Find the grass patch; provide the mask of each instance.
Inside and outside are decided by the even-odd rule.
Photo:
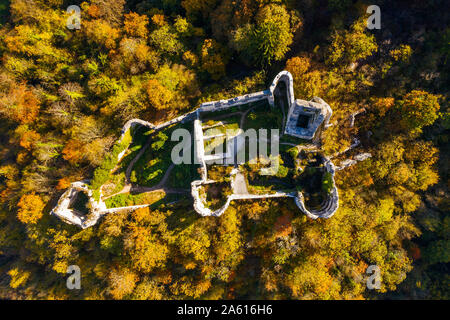
[[[226,142],[227,140],[225,136],[219,136],[221,137],[217,137],[210,139],[204,140],[204,149],[205,155],[210,155],[218,153],[226,153]]]
[[[329,172],[325,172],[322,179],[322,191],[328,194],[330,194],[331,191],[333,187],[332,174]]]
[[[262,129],[279,129],[281,135],[282,123],[283,118],[280,110],[272,109],[268,103],[263,104],[258,106],[247,114],[244,125],[244,130],[253,129],[257,130]]]
[[[168,183],[169,187],[173,188],[190,189],[191,187],[191,182],[195,180],[200,180],[200,175],[198,171],[199,166],[192,164],[180,164],[175,166],[170,175]]]
[[[98,200],[100,196],[99,188],[105,183],[109,180],[111,171],[114,169],[118,162],[118,157],[121,152],[125,150],[129,146],[132,141],[132,136],[130,130],[127,130],[121,142],[117,142],[113,147],[111,153],[107,155],[101,165],[96,169],[95,169],[93,178],[91,182],[90,187],[94,192],[93,193],[94,199]]]
[[[172,163],[171,154],[173,147],[180,142],[170,140],[173,130],[180,128],[192,128],[181,124],[177,124],[166,128],[152,135],[151,143],[145,152],[136,163],[132,170],[132,174],[135,178],[135,182],[139,185],[151,187],[157,185],[162,179]]]
[[[119,164],[116,172],[125,172],[127,168],[131,162],[145,145],[149,138],[149,135],[154,131],[147,127],[141,125],[137,125],[139,126],[133,128],[132,133],[133,139],[126,152]]]
[[[239,129],[239,124],[241,117],[240,115],[233,115],[219,120],[209,120],[202,122],[203,127],[204,126],[212,126],[217,125],[216,127],[212,128],[205,128],[204,131],[204,135],[211,135],[215,134],[213,130],[211,129],[216,129],[216,128],[221,131],[218,133],[226,133],[226,129]]]
[[[103,185],[102,190],[103,196],[109,196],[121,191],[124,187],[126,182],[125,172],[123,172],[117,173],[117,172],[110,176],[112,177]]]
[[[115,208],[147,204],[153,204],[159,201],[164,198],[166,194],[163,192],[150,192],[146,193],[136,194],[126,193],[117,195],[107,199],[105,201],[107,208]]]
[[[296,145],[300,145],[308,143],[310,143],[310,141],[292,136],[284,134],[280,137],[280,143],[290,143]]]

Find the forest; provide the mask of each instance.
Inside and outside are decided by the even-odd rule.
[[[449,299],[450,277],[450,183],[449,166],[450,13],[446,0],[145,0],[85,0],[0,0],[0,299],[328,299]],[[293,74],[295,97],[308,100],[317,95],[333,108],[332,126],[323,132],[322,148],[327,156],[345,151],[357,136],[361,143],[353,152],[370,152],[372,157],[335,174],[340,206],[332,218],[313,220],[299,212],[291,200],[276,199],[235,201],[221,217],[201,217],[193,210],[191,199],[154,195],[155,206],[105,215],[94,227],[83,229],[66,223],[49,214],[71,182],[93,178],[104,183],[101,168],[107,168],[124,124],[134,117],[157,124],[194,110],[203,102],[220,100],[267,89],[275,75],[284,69]],[[149,184],[160,172],[158,166],[141,157],[143,170],[132,173],[132,178]],[[81,290],[70,290],[66,287],[67,267],[76,264],[81,270]],[[381,289],[371,290],[366,287],[366,269],[375,264],[381,271]],[[381,29],[367,29],[367,6],[378,5],[381,9]],[[197,174],[181,166],[170,184],[181,188],[184,177]],[[74,21],[67,9],[72,4],[80,7],[80,28],[67,27]],[[141,200],[110,197],[110,202],[127,203]],[[353,125],[349,125],[348,117],[362,108]],[[168,137],[162,134],[155,143],[164,144]]]

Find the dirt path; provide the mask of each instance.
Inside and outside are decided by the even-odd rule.
[[[152,139],[150,136],[147,142],[142,148],[132,161],[131,161],[126,170],[126,175],[125,173],[126,179],[126,185],[131,184],[130,179],[132,169],[135,164],[144,153],[149,146],[150,146]]]
[[[246,182],[244,175],[240,172],[235,175],[233,186],[233,193],[239,195],[248,194],[248,192]]]
[[[246,118],[246,117],[250,111],[251,111],[257,107],[258,106],[253,106],[255,107],[250,108],[243,113],[240,114],[242,114],[241,116],[240,123],[239,125],[240,129],[244,130],[244,126]]]
[[[172,163],[166,171],[163,177],[159,183],[153,187],[137,186],[131,188],[131,192],[136,193],[141,193],[159,191],[163,191],[166,193],[186,193],[190,190],[180,189],[167,188],[166,185],[171,173],[175,166],[176,165]]]
[[[101,198],[104,200],[120,194],[130,193],[131,192],[136,193],[140,193],[156,191],[162,191],[166,190],[166,193],[178,193],[185,192],[184,190],[180,190],[165,188],[165,184],[166,184],[171,172],[175,165],[172,163],[166,171],[162,179],[156,186],[152,187],[147,187],[139,186],[133,187],[130,180],[131,173],[133,168],[136,163],[149,147],[152,141],[151,135],[146,143],[139,152],[133,159],[128,166],[125,173],[126,183],[122,190],[114,194],[106,196]]]
[[[103,201],[117,195],[131,192],[136,193],[140,193],[158,191],[164,191],[167,193],[184,193],[189,191],[182,189],[176,189],[166,188],[165,186],[169,178],[170,174],[175,166],[176,165],[172,163],[166,171],[163,177],[160,182],[156,185],[152,187],[138,186],[132,186],[132,183],[127,183],[122,190],[112,195],[106,196],[108,197],[103,197]]]

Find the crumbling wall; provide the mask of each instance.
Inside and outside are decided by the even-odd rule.
[[[230,99],[203,103],[196,110],[158,125],[139,119],[133,119],[126,122],[122,129],[119,143],[123,140],[127,131],[137,125],[142,125],[157,131],[179,122],[183,123],[194,120],[199,123],[194,123],[194,130],[202,139],[197,142],[203,151],[203,136],[199,119],[200,112],[221,111],[240,105],[267,99],[270,105],[274,107],[274,91],[279,81],[285,81],[287,92],[289,113],[294,102],[293,77],[288,71],[281,71],[274,79],[268,90],[248,94]],[[56,207],[52,210],[51,214],[55,215],[67,222],[85,228],[89,227],[97,223],[101,216],[105,214],[122,210],[131,210],[149,205],[142,205],[107,209],[105,204],[102,200],[101,189],[99,201],[95,201],[87,184],[90,181],[80,181],[72,183],[71,187],[61,196]],[[203,155],[205,153],[200,151],[197,155],[201,164],[201,180],[191,182],[191,193],[194,200],[194,209],[203,216],[219,216],[225,212],[232,200],[260,199],[282,197],[292,197],[303,212],[313,219],[320,217],[329,218],[335,213],[338,207],[338,194],[334,182],[335,167],[328,158],[325,165],[328,172],[332,172],[333,188],[329,198],[321,210],[317,211],[310,211],[306,209],[301,193],[293,193],[277,192],[273,194],[256,195],[252,194],[240,195],[230,195],[222,208],[213,211],[205,207],[203,202],[199,195],[199,189],[202,185],[215,182],[207,180],[207,170]],[[76,214],[69,207],[77,192],[84,192],[88,195],[91,211],[87,218]],[[317,96],[312,100],[322,104],[327,108],[327,116],[324,122],[327,126],[332,113],[330,106]],[[118,157],[119,162],[126,151],[125,149]]]
[[[274,93],[275,89],[278,84],[279,81],[283,81],[286,85],[288,101],[288,109],[289,111],[294,100],[293,78],[290,72],[286,71],[281,71],[281,72],[277,74],[269,88],[270,93],[269,102],[273,108],[274,104]]]
[[[260,91],[255,93],[248,94],[230,99],[226,100],[213,101],[204,103],[202,103],[198,109],[199,112],[212,112],[221,111],[237,106],[250,103],[255,102],[269,98],[272,94],[268,89],[264,91]]]
[[[91,226],[97,223],[98,219],[107,211],[105,203],[101,199],[101,195],[98,202],[94,199],[92,190],[87,185],[86,181],[79,181],[71,184],[70,188],[63,193],[59,200],[57,205],[50,213],[51,215],[55,215],[67,223],[77,225],[83,229]],[[89,198],[90,213],[86,216],[77,215],[74,210],[69,208],[75,198],[79,192],[84,192]]]
[[[309,217],[313,219],[322,218],[330,218],[337,211],[339,204],[339,198],[338,191],[335,185],[334,175],[336,170],[331,160],[327,159],[324,164],[326,171],[330,173],[332,177],[333,188],[328,196],[327,200],[325,202],[319,210],[308,210],[305,205],[303,196],[299,191],[294,200],[297,205],[300,209],[302,211]]]

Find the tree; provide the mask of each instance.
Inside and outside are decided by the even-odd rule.
[[[149,100],[152,106],[157,109],[165,109],[169,107],[169,104],[173,98],[173,93],[168,89],[161,85],[158,80],[154,79],[150,79],[145,85],[145,89]]]
[[[162,215],[158,212],[150,213],[149,208],[141,208],[136,210],[133,215],[137,221],[129,227],[129,230],[124,238],[124,247],[130,254],[132,265],[138,270],[145,273],[150,273],[156,268],[163,267],[168,257],[169,249],[165,243],[159,239],[150,226],[145,223],[150,222],[149,219],[152,215]]]
[[[201,57],[202,69],[207,71],[211,75],[212,79],[217,80],[221,78],[225,75],[226,60],[224,48],[218,43],[212,39],[205,39],[203,44],[201,48]]]
[[[355,22],[348,31],[336,31],[332,37],[332,43],[328,49],[328,53],[326,59],[326,64],[343,68],[345,68],[351,64],[357,62],[358,60],[366,58],[372,55],[378,48],[374,35],[367,33],[366,22],[366,18],[361,18]]]
[[[148,99],[153,107],[159,110],[167,109],[166,110],[172,109],[173,110],[185,108],[189,105],[188,99],[196,98],[199,94],[198,84],[195,74],[184,66],[182,65],[175,64],[170,67],[165,63],[158,71],[144,86],[144,89],[147,94]]]
[[[155,50],[148,46],[142,39],[130,38],[123,38],[120,42],[119,46],[119,50],[120,54],[113,61],[114,67],[118,66],[117,67],[119,75],[122,77],[130,72],[133,74],[137,74],[145,70],[148,65],[154,70],[158,69],[159,57]]]
[[[299,298],[304,297],[307,293],[311,300],[315,298],[324,299],[335,297],[336,292],[335,288],[332,288],[333,280],[328,270],[329,261],[326,257],[318,255],[314,255],[308,258],[307,262],[300,265],[293,270],[288,277],[286,284],[292,291],[293,296]]]
[[[95,16],[97,16],[108,22],[111,26],[115,27],[119,26],[123,18],[123,13],[124,7],[126,0],[117,0],[112,2],[105,0],[92,0],[90,7],[96,6],[91,9],[90,8],[91,12],[95,12]]]
[[[194,35],[195,29],[193,25],[186,19],[181,17],[182,16],[177,16],[175,20],[174,26],[176,30],[181,36],[185,37],[189,37]]]
[[[116,47],[116,41],[120,36],[119,30],[113,27],[106,21],[100,19],[96,19],[92,21],[87,21],[83,24],[87,25],[83,29],[87,36],[88,42],[101,45],[106,49],[112,49]]]
[[[255,20],[255,24],[248,24],[235,30],[232,42],[237,51],[242,53],[245,60],[251,63],[257,63],[261,65],[269,65],[274,61],[280,61],[288,51],[293,39],[293,34],[290,23],[290,16],[284,7],[274,4],[270,4],[260,9],[257,14]]]
[[[311,59],[306,56],[299,56],[289,59],[286,63],[286,68],[292,75],[294,79],[294,83],[295,96],[300,96],[306,99],[310,99],[315,96],[322,96],[322,93],[325,91],[324,86],[322,79],[323,75],[319,70],[310,70]]]
[[[235,208],[229,208],[220,218],[220,224],[218,228],[218,233],[219,235],[217,243],[215,243],[214,247],[217,254],[217,258],[218,262],[226,262],[221,265],[225,265],[229,268],[234,268],[244,259],[243,250],[243,243],[240,231],[241,223],[240,216]],[[224,280],[230,276],[227,274],[221,278]]]
[[[10,287],[14,289],[15,289],[26,284],[32,272],[26,271],[18,268],[14,268],[10,270],[9,269],[8,274],[11,278],[10,283]]]
[[[163,285],[162,287],[159,283],[153,279],[150,279],[146,277],[146,278],[139,283],[133,293],[133,299],[144,300],[161,300],[165,298],[164,289]]]
[[[292,75],[294,79],[298,79],[309,71],[310,65],[310,60],[308,57],[304,56],[297,56],[287,60],[286,64],[286,68]],[[294,86],[295,84],[298,81],[294,81]]]
[[[149,22],[148,17],[145,15],[140,15],[136,13],[132,12],[128,13],[130,14],[125,14],[124,27],[125,31],[129,37],[138,37],[146,39],[148,35],[148,31],[147,26]]]
[[[41,219],[43,215],[43,211],[45,204],[41,197],[33,192],[34,193],[24,195],[21,197],[17,205],[19,209],[18,208],[17,218],[22,222],[26,224],[35,224]]]
[[[191,257],[197,261],[203,263],[208,259],[209,254],[209,248],[211,245],[211,236],[209,233],[204,221],[197,221],[189,226],[185,229],[178,235],[176,243],[180,251],[184,257]]]
[[[26,130],[21,136],[20,143],[19,141],[20,146],[30,151],[35,147],[36,143],[38,143],[40,139],[40,135],[36,132],[32,130]]]
[[[0,115],[10,120],[24,124],[28,124],[34,122],[39,113],[40,107],[40,102],[35,94],[24,84],[21,84],[17,86],[14,85],[10,87],[8,91],[0,94]]]
[[[214,8],[216,4],[217,0],[182,0],[181,3],[182,7],[186,10],[186,14],[189,18],[194,19],[204,17],[202,18],[207,18],[208,16]]]
[[[211,28],[214,38],[221,42],[229,39],[230,33],[229,31],[244,25],[250,23],[260,4],[255,1],[249,0],[222,0],[217,8],[211,12]]]
[[[182,51],[183,47],[182,43],[178,40],[178,35],[171,25],[165,24],[156,29],[149,34],[150,42],[156,48],[163,53],[168,54],[174,55],[178,54]]]
[[[393,61],[398,61],[405,62],[409,61],[410,58],[412,54],[412,50],[410,46],[408,45],[403,45],[403,44],[399,46],[399,48],[392,50],[389,52],[390,56],[395,60]]]
[[[126,268],[115,268],[110,272],[108,277],[109,289],[110,293],[114,299],[121,299],[125,296],[133,292],[133,288],[134,289],[138,280],[138,276],[131,270]]]
[[[68,161],[72,164],[76,164],[80,162],[85,156],[83,152],[83,148],[84,144],[81,141],[73,139],[68,141],[63,150],[62,149],[63,158]]]
[[[440,108],[438,101],[438,96],[419,90],[413,90],[404,96],[403,99],[398,102],[396,107],[401,116],[401,124],[405,129],[421,131],[422,127],[433,124],[438,117],[438,112]]]

